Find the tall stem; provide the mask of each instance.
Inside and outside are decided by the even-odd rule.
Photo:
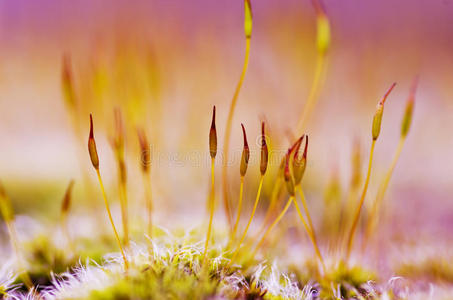
[[[224,208],[226,217],[231,231],[232,229],[232,222],[229,204],[227,169],[229,156],[229,144],[231,132],[232,121],[237,100],[244,80],[248,65],[249,61],[250,49],[250,42],[251,38],[247,36],[246,41],[246,45],[244,61],[242,71],[233,96],[230,107],[227,120],[226,127],[224,143],[224,157],[222,173],[222,178],[223,198]]]
[[[322,53],[318,53],[317,60],[314,78],[311,87],[307,100],[296,128],[297,128],[297,132],[302,132],[305,128],[307,122],[313,110],[315,105],[318,98],[320,88],[325,76],[326,55]]]
[[[122,256],[124,261],[126,272],[128,269],[129,265],[123,250],[120,239],[115,226],[114,223],[109,206],[106,195],[102,179],[98,168],[96,168],[96,171],[100,186],[105,204],[108,216],[112,227],[114,232],[114,234]]]
[[[266,228],[266,226],[269,222],[273,214],[274,210],[277,205],[280,192],[280,189],[283,182],[283,176],[278,176],[276,179],[274,186],[272,190],[270,202],[267,210],[266,211],[264,219],[258,235],[262,235],[260,234],[263,233]]]
[[[308,208],[303,190],[301,185],[300,184],[295,188],[298,190],[303,206],[305,213],[305,214],[307,217],[309,227],[313,236],[316,238],[312,221]]]
[[[260,195],[262,188],[264,177],[264,175],[261,175],[261,176],[256,197],[253,209],[251,215],[244,231],[235,250],[229,263],[227,266],[227,270],[232,263],[235,259],[239,252],[241,245],[245,238],[252,221],[260,198]]]
[[[18,262],[18,266],[20,270],[21,274],[20,276],[27,288],[31,289],[32,287],[33,289],[33,284],[25,267],[24,264],[23,258],[20,251],[19,246],[17,235],[13,221],[9,220],[10,221],[6,221],[6,223],[8,231],[10,237],[13,250],[16,256]]]
[[[374,151],[376,141],[374,138],[371,145],[371,147],[369,160],[367,174],[364,187],[361,196],[360,201],[354,216],[353,221],[350,232],[349,231],[347,246],[346,261],[350,260],[349,259],[353,244],[355,233],[359,220],[361,211],[365,198],[369,183],[371,173],[372,163]]]
[[[214,192],[215,182],[215,159],[213,156],[211,159],[211,187],[209,199],[209,208],[210,212],[208,229],[205,244],[203,255],[203,266],[205,262],[207,257],[207,252],[211,235],[213,218],[215,205],[214,200],[215,195],[214,197],[215,190]]]
[[[126,185],[122,182],[120,180],[119,185],[119,191],[120,201],[121,211],[123,230],[123,241],[125,246],[127,247],[129,240],[128,211],[127,190]]]
[[[238,205],[237,212],[236,220],[233,231],[231,237],[233,239],[235,239],[236,234],[240,218],[242,207],[243,194],[244,180],[244,176],[241,176],[240,181],[240,188]]]
[[[153,235],[153,229],[152,217],[153,205],[152,190],[151,181],[151,177],[149,172],[143,172],[143,176],[145,189],[146,204],[147,208],[148,226],[147,225],[148,231],[148,235],[151,239]]]
[[[62,232],[66,239],[68,244],[68,250],[74,254],[75,254],[75,247],[70,235],[69,232],[68,228],[67,213],[63,213],[61,217],[61,228]]]
[[[261,239],[256,246],[253,252],[252,253],[252,257],[254,257],[257,251],[262,245],[266,239],[270,231],[276,226],[286,213],[289,208],[291,203],[294,199],[294,198],[295,197],[291,196],[280,214],[277,217],[274,221],[267,229],[263,235]]]
[[[380,186],[369,216],[363,245],[363,250],[364,250],[369,239],[373,233],[377,224],[379,208],[380,207],[386,192],[392,175],[394,170],[403,148],[405,140],[405,137],[402,136],[399,141],[397,148],[390,166],[387,172],[385,177]]]
[[[326,269],[325,264],[318,245],[314,231],[313,227],[309,228],[309,225],[307,225],[296,199],[294,199],[294,203],[298,214],[309,237],[313,245],[316,255],[318,258],[321,264],[324,275],[326,271]],[[304,199],[303,194],[301,191],[301,198]],[[308,211],[306,211],[307,218],[308,220],[309,213],[308,215]]]

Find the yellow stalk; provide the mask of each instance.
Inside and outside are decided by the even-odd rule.
[[[272,190],[270,202],[267,210],[266,211],[264,219],[261,228],[260,228],[258,236],[262,234],[270,220],[276,207],[277,206],[280,193],[280,189],[282,185],[283,181],[283,176],[279,176],[281,175],[279,174],[276,179],[275,184]]]
[[[127,196],[127,192],[126,185],[122,182],[121,181],[117,184],[119,185],[119,189],[120,203],[122,219],[123,231],[123,235],[124,244],[126,248],[129,243],[129,239],[128,218],[128,213],[127,209],[128,205]]]
[[[330,47],[331,38],[330,23],[323,6],[320,0],[315,0],[313,3],[316,12],[317,30],[316,40],[317,52],[317,59],[315,73],[313,81],[306,104],[305,105],[297,126],[297,132],[300,132],[304,130],[307,122],[312,112],[318,98],[320,89],[325,78],[325,73],[327,62],[327,54]]]
[[[26,286],[30,289],[33,288],[33,284],[26,270],[22,256],[19,248],[19,244],[15,227],[14,222],[15,218],[13,209],[9,198],[1,182],[0,183],[0,212],[7,226],[8,232],[12,246],[13,251],[16,257],[19,271],[21,273],[21,277]]]
[[[245,238],[252,221],[259,201],[260,199],[260,195],[262,188],[264,177],[264,175],[261,175],[261,176],[256,197],[254,205],[252,211],[251,215],[244,231],[241,237],[229,263],[227,266],[227,270],[229,266],[230,266],[237,256],[241,247],[241,245]]]
[[[148,235],[151,239],[152,237],[153,227],[152,220],[153,202],[152,195],[152,191],[151,180],[149,172],[143,172],[143,177],[145,189],[146,204],[147,208],[148,222]]]
[[[382,202],[393,172],[402,151],[404,144],[405,140],[405,136],[401,136],[395,153],[393,159],[384,179],[379,188],[369,216],[365,234],[363,246],[363,251],[365,247],[367,242],[374,231],[377,223],[379,208]]]
[[[20,252],[19,248],[19,244],[14,224],[12,221],[6,221],[6,223],[12,246],[18,262],[18,264],[21,274],[20,276],[27,288],[29,289],[33,288],[33,284],[29,275],[25,268],[23,258]]]
[[[237,212],[236,220],[233,231],[231,237],[234,241],[236,234],[240,218],[240,216],[242,208],[243,193],[244,181],[244,176],[241,176],[240,179],[240,188],[238,205]]]
[[[312,225],[308,225],[304,218],[296,199],[294,199],[294,203],[298,214],[309,237],[313,245],[316,255],[318,258],[321,264],[324,275],[326,271],[326,269],[325,264],[318,246],[315,234]],[[304,199],[302,202],[306,201],[305,200],[302,193],[301,188],[298,190],[301,191],[301,198]],[[309,215],[307,210],[306,211],[307,219]]]
[[[311,115],[319,95],[320,87],[323,85],[321,84],[324,80],[327,61],[325,53],[318,53],[316,67],[313,82],[306,102],[300,118],[296,128],[298,133],[303,131],[310,116]]]
[[[147,211],[148,223],[148,227],[147,231],[149,238],[152,238],[152,221],[153,201],[152,196],[151,171],[151,154],[150,145],[147,138],[145,131],[141,128],[137,128],[138,137],[141,153],[141,166],[142,176],[145,192],[145,203]]]
[[[346,261],[350,260],[349,259],[353,244],[355,233],[359,220],[361,211],[365,198],[369,183],[371,173],[372,163],[376,141],[376,139],[373,139],[371,146],[369,161],[368,166],[367,174],[364,187],[361,196],[360,201],[354,216],[352,225],[348,236],[347,243]]]
[[[251,36],[246,36],[246,45],[244,61],[242,71],[233,96],[230,107],[227,120],[226,127],[224,143],[224,159],[223,164],[222,175],[223,197],[224,207],[230,230],[232,229],[232,222],[229,204],[227,169],[229,154],[229,144],[231,133],[232,121],[237,100],[244,80],[248,65],[249,61],[250,49],[250,44]]]
[[[277,217],[274,221],[267,229],[263,235],[261,239],[256,246],[253,252],[252,253],[252,257],[254,257],[257,251],[262,245],[266,239],[270,231],[276,226],[286,213],[289,208],[291,203],[294,199],[293,195],[292,197],[291,195],[288,201],[282,211]]]
[[[74,180],[71,180],[66,190],[63,200],[61,208],[61,227],[63,234],[66,238],[69,252],[75,253],[75,248],[69,233],[67,221],[67,217],[70,209],[71,201],[71,195],[74,184]]]
[[[215,157],[211,157],[211,189],[209,199],[209,208],[210,212],[208,229],[205,244],[203,255],[203,264],[204,266],[207,256],[207,252],[211,235],[213,218],[215,205],[215,193],[214,189],[215,185]]]
[[[70,251],[70,252],[75,253],[75,247],[69,233],[67,221],[67,214],[65,213],[63,213],[61,217],[61,227],[63,234],[65,237],[68,243],[68,247]]]
[[[307,217],[308,224],[312,234],[316,239],[312,221],[308,208],[301,184],[299,184],[296,188],[296,190],[298,190],[300,196],[304,209],[305,213]]]
[[[113,220],[109,206],[106,195],[103,183],[99,169],[97,167],[96,171],[98,179],[102,193],[106,208],[109,219],[112,226],[117,243],[120,249],[120,251],[124,261],[126,272],[128,269],[128,262],[124,253],[122,245]]]

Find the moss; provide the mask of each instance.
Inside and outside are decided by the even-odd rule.
[[[401,265],[396,268],[396,273],[404,277],[418,280],[423,279],[433,280],[438,282],[453,283],[453,268],[450,261],[445,259],[439,258],[429,258],[417,263],[405,263]]]
[[[348,267],[345,263],[341,262],[337,268],[333,269],[326,275],[324,279],[320,280],[321,289],[320,290],[320,295],[321,299],[337,299],[333,292],[333,288],[339,289],[342,298],[348,299],[354,297],[361,297],[365,296],[366,292],[362,287],[365,284],[371,280],[376,280],[376,276],[371,272],[366,270],[359,266]]]

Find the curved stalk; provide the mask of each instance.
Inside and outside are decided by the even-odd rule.
[[[33,284],[29,275],[25,268],[23,258],[20,252],[19,248],[19,244],[14,224],[12,221],[6,221],[6,223],[8,231],[11,241],[12,247],[17,259],[19,268],[21,273],[20,276],[27,288],[29,289],[33,288]]]
[[[237,212],[236,220],[233,231],[231,237],[233,239],[235,239],[235,237],[237,230],[240,218],[240,216],[242,208],[243,193],[244,181],[244,176],[241,176],[240,181],[240,189],[238,205]]]
[[[361,196],[360,201],[354,216],[353,221],[350,232],[349,233],[347,241],[347,246],[346,261],[350,260],[349,259],[353,244],[355,233],[359,220],[361,211],[365,198],[369,183],[371,173],[372,163],[375,145],[376,143],[376,139],[373,139],[371,146],[369,161],[368,166],[367,174],[364,187]]]
[[[402,136],[399,141],[397,148],[390,166],[383,181],[382,182],[378,190],[378,192],[372,207],[368,220],[365,234],[363,246],[363,250],[364,250],[369,239],[373,233],[376,227],[377,223],[379,208],[380,207],[389,184],[392,175],[394,170],[403,148],[405,140],[405,137]]]
[[[326,271],[326,269],[325,264],[323,258],[319,249],[313,227],[309,228],[309,226],[305,220],[303,216],[299,206],[296,199],[294,199],[294,203],[298,214],[309,237],[313,245],[316,255],[318,258],[321,264],[324,275]],[[304,199],[303,194],[301,191],[301,198]],[[308,220],[308,211],[306,211],[307,218]]]
[[[98,179],[102,193],[106,208],[109,219],[114,232],[114,234],[122,256],[124,261],[126,272],[128,269],[129,265],[122,247],[120,239],[113,220],[109,206],[106,195],[102,179],[100,173],[99,169],[96,169],[96,171]]]
[[[258,232],[258,236],[262,234],[266,228],[266,226],[269,222],[273,214],[273,212],[276,207],[277,206],[281,187],[283,182],[283,176],[278,176],[276,179],[275,184],[272,190],[270,203],[266,211],[264,219],[261,227],[259,231]]]
[[[229,144],[231,133],[232,121],[236,104],[245,76],[248,67],[250,51],[250,41],[251,39],[250,36],[246,38],[246,47],[244,61],[242,71],[233,96],[230,107],[227,120],[226,127],[224,143],[224,157],[222,173],[222,178],[223,198],[224,208],[226,217],[231,231],[232,229],[232,223],[230,210],[229,203],[227,169],[228,162],[229,156]]]
[[[128,215],[128,206],[127,193],[127,189],[125,183],[121,182],[119,182],[119,191],[121,211],[123,230],[123,242],[126,247],[128,246],[129,242],[129,236]]]
[[[299,184],[296,188],[296,190],[298,190],[303,206],[305,213],[306,214],[309,227],[313,236],[316,238],[312,221],[308,208],[306,201],[305,196],[303,192],[302,186]]]
[[[207,252],[211,235],[213,218],[215,205],[214,200],[214,196],[215,176],[215,159],[213,156],[211,159],[211,189],[209,199],[209,208],[210,212],[208,229],[205,244],[203,255],[203,266],[207,256]]]
[[[262,188],[264,177],[264,175],[261,175],[257,193],[256,198],[252,212],[246,227],[242,235],[229,263],[227,266],[227,270],[229,266],[230,266],[237,256],[241,247],[241,245],[245,238],[252,221],[260,198],[260,195]]]
[[[297,128],[297,134],[303,131],[310,116],[311,115],[319,95],[319,92],[325,77],[327,61],[325,53],[318,53],[316,67],[313,82],[306,102],[300,118],[296,128]]]
[[[153,206],[152,191],[151,180],[149,172],[143,173],[143,177],[145,188],[145,192],[148,220],[148,237],[152,239],[153,234],[153,229],[152,216]]]
[[[293,201],[294,197],[292,195],[287,202],[281,213],[280,213],[274,221],[267,229],[255,248],[252,253],[252,257],[254,257],[257,251],[262,245],[267,237],[269,233],[279,222],[284,216],[289,208],[292,201]]]

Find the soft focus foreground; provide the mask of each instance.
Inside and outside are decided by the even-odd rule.
[[[0,295],[13,298],[173,299],[206,297],[325,299],[355,298],[410,299],[448,299],[453,290],[452,243],[453,205],[450,201],[453,141],[450,136],[453,88],[451,3],[415,1],[360,3],[352,1],[196,1],[160,1],[127,3],[120,1],[35,2],[19,1],[0,3],[0,63],[0,205],[2,216],[0,239]],[[94,123],[88,148],[91,112]],[[250,158],[245,159],[246,140]]]

